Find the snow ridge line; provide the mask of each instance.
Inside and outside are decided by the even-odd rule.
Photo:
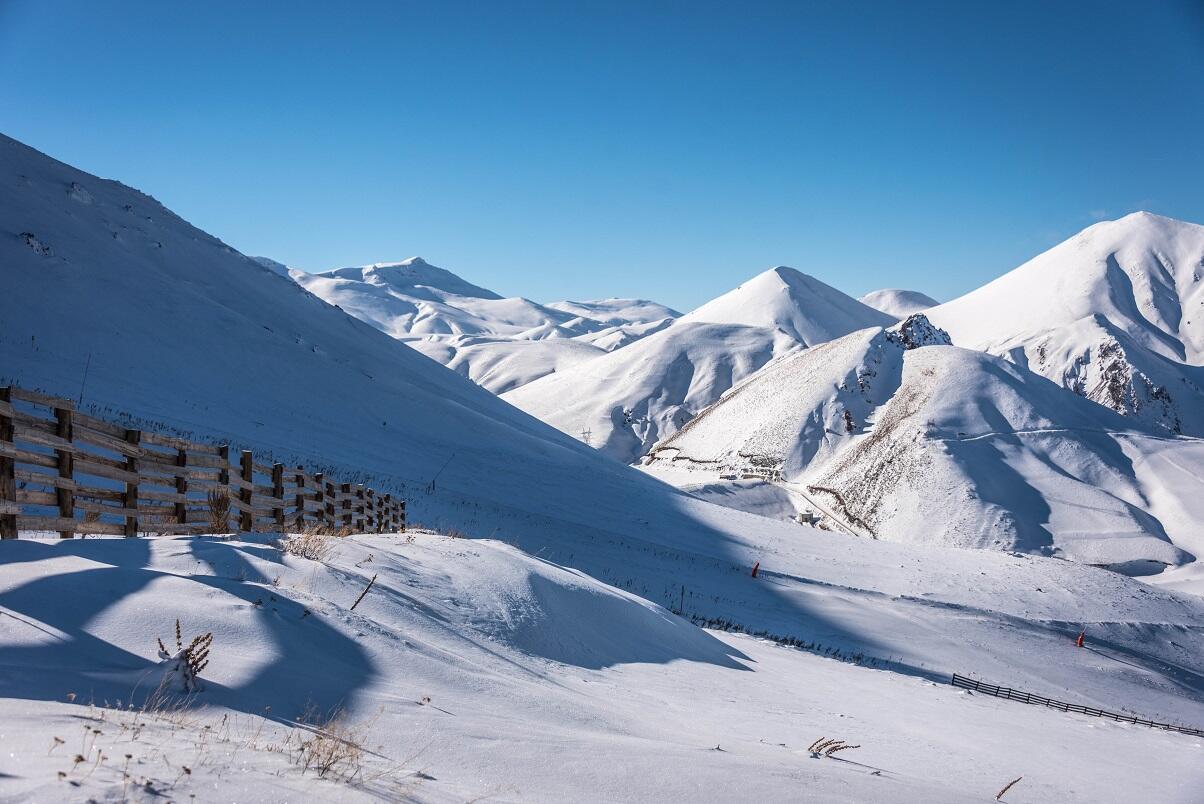
[[[953,686],[1027,704],[1042,705],[1065,712],[1073,712],[1092,716],[1112,719],[1118,722],[1125,722],[1173,731],[1195,736],[1204,736],[1204,730],[1141,718],[1136,715],[1128,716],[1109,711],[1061,701],[984,682],[954,673],[950,682]]]

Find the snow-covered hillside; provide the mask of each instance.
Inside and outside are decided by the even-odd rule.
[[[1002,355],[1123,415],[1158,426],[1166,432],[1204,435],[1204,227],[1141,212],[1091,227],[978,290],[927,311],[933,322],[949,331],[957,344]]]
[[[90,176],[4,137],[0,142],[0,380],[81,399],[86,410],[272,452],[275,458],[357,476],[407,497],[411,519],[476,538],[358,536],[339,541],[324,564],[285,555],[269,544],[219,539],[16,540],[0,544],[0,718],[5,728],[0,798],[60,800],[168,797],[249,801],[369,798],[459,801],[490,796],[520,801],[778,798],[840,800],[959,801],[988,796],[1020,774],[1036,800],[1192,799],[1198,739],[966,694],[947,686],[953,670],[1065,700],[1198,725],[1204,713],[1204,601],[1071,561],[855,539],[699,502],[586,447],[226,246],[134,189]],[[212,662],[196,709],[139,716],[88,705],[140,698],[155,667],[156,636],[169,640],[177,615],[187,634],[214,631]],[[299,774],[284,743],[309,705],[323,712],[342,704],[348,723],[365,724],[366,774],[350,788]],[[810,758],[805,748],[822,735],[862,744],[848,762]],[[696,627],[690,621],[765,633],[812,652]],[[1092,650],[1075,649],[1072,637],[1084,627]],[[374,574],[377,585],[350,610]],[[1153,778],[1130,772],[1141,761]]]
[[[866,534],[891,540],[1044,553],[1144,573],[1189,562],[1204,545],[1196,534],[1198,519],[1185,511],[1203,514],[1204,480],[1171,479],[1146,459],[1150,453],[1204,470],[1204,441],[1168,438],[1077,396],[1003,359],[952,346],[919,315],[892,330],[868,329],[779,360],[739,386],[652,452],[651,464],[693,468],[713,473],[778,477]]]
[[[939,304],[936,300],[918,291],[899,289],[881,289],[869,293],[859,298],[860,302],[902,321],[909,316],[926,310]]]
[[[980,696],[950,687],[940,668],[975,668],[985,679],[1027,684],[1064,700],[1106,707],[1123,703],[1160,720],[1190,723],[1203,716],[1195,674],[1150,664],[1151,640],[1196,641],[1204,606],[1126,584],[1120,599],[1114,576],[1061,562],[961,551],[915,551],[883,544],[882,564],[864,565],[856,557],[867,543],[828,534],[789,540],[762,581],[731,574],[732,590],[795,586],[779,570],[813,549],[812,586],[794,588],[810,630],[809,651],[692,625],[698,564],[682,562],[685,618],[626,592],[491,540],[464,541],[422,531],[410,536],[344,538],[322,563],[280,553],[265,538],[31,541],[3,545],[0,604],[14,616],[0,617],[0,707],[6,740],[0,794],[5,800],[466,801],[487,798],[524,802],[785,801],[803,798],[837,802],[988,802],[1009,780],[1025,777],[1005,801],[1190,801],[1199,793],[1198,738]],[[213,632],[210,660],[191,710],[129,711],[161,678],[155,638],[171,642],[178,616],[185,636]],[[807,751],[822,736],[859,746],[824,759]],[[1009,618],[980,607],[1019,596]],[[895,645],[918,637],[930,652],[897,654]],[[1072,645],[1079,621],[1087,625],[1089,651]],[[342,739],[364,748],[356,753],[331,751]],[[300,747],[323,734],[333,734],[308,755]],[[1010,674],[987,658],[1009,652]],[[344,713],[331,726],[315,731],[337,707]],[[1133,624],[1094,624],[1122,614]],[[376,581],[353,612],[350,608],[372,578]]]
[[[582,302],[555,302],[546,306],[523,298],[504,298],[494,292],[475,285],[416,256],[401,262],[340,269],[318,275],[292,270],[291,277],[308,291],[413,347],[497,394],[632,342],[667,325],[678,313],[656,302],[634,299],[612,299]]]
[[[773,359],[793,350],[830,339],[867,326],[890,324],[893,319],[800,272],[782,266],[763,272],[732,291],[681,317],[667,328],[625,348],[546,377],[504,395],[506,400],[577,438],[588,431],[590,443],[623,462],[634,462],[659,440],[669,436],[735,384]]]

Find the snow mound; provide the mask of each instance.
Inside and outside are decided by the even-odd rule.
[[[1204,227],[1139,211],[1118,220],[1099,223],[979,289],[927,312],[934,323],[947,330],[958,344],[1004,356],[1116,412],[1173,433],[1204,436],[1204,236]]]
[[[917,291],[900,289],[880,289],[869,293],[859,298],[860,302],[879,311],[898,319],[904,319],[913,314],[921,312],[938,305],[939,302],[927,295]]]

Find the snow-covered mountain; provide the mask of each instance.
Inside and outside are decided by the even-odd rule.
[[[810,346],[867,326],[893,324],[893,319],[861,303],[838,290],[810,276],[788,267],[778,266],[761,273],[736,288],[681,317],[680,322],[696,322],[760,327],[779,331],[803,346]]]
[[[1189,562],[1204,546],[1189,510],[1204,514],[1204,480],[1170,476],[1167,462],[1204,468],[1204,441],[1167,438],[1086,400],[1004,359],[949,345],[947,335],[918,314],[892,329],[866,329],[776,361],[737,387],[652,451],[648,461],[653,470],[665,465],[720,475],[780,477],[792,489],[867,535],[891,540],[1044,553],[1134,571],[1148,571]]]
[[[732,291],[679,318],[672,325],[629,346],[543,378],[505,394],[503,398],[569,434],[584,439],[620,461],[634,462],[659,440],[670,435],[735,384],[776,357],[811,344],[822,342],[856,329],[893,322],[887,316],[794,269],[779,267],[763,272]]]
[[[952,669],[1093,706],[1117,706],[1162,720],[1204,722],[1204,695],[1192,668],[1204,665],[1204,602],[1072,562],[845,537],[702,503],[598,454],[200,231],[142,193],[61,164],[7,137],[0,139],[0,379],[82,400],[84,409],[246,446],[397,490],[409,501],[411,519],[477,538],[358,536],[337,540],[326,563],[284,554],[262,534],[240,538],[14,540],[0,546],[0,669],[0,718],[15,725],[4,749],[21,772],[0,774],[0,797],[56,800],[66,790],[103,800],[128,795],[117,751],[132,754],[140,788],[236,800],[418,798],[448,802],[498,794],[521,800],[769,799],[797,794],[800,763],[807,763],[808,790],[827,800],[961,801],[992,794],[1022,760],[1025,782],[1039,799],[1166,798],[1187,789],[1192,746],[1176,735],[966,695],[945,684]],[[337,787],[291,766],[275,731],[294,727],[309,705],[368,727],[364,753],[404,776],[395,787],[382,777]],[[190,633],[216,633],[207,687],[186,718],[105,707],[142,690],[157,665],[154,636],[168,637],[178,616]],[[809,756],[805,746],[824,734],[865,743],[858,757],[883,772]],[[86,764],[56,742],[89,723]],[[759,633],[821,655],[695,626],[696,622]],[[1084,626],[1102,654],[1073,654],[1073,635]],[[1158,770],[1147,783],[1114,756]]]
[[[679,313],[654,302],[636,299],[611,299],[581,302],[556,302],[544,305],[522,298],[508,298],[468,282],[451,272],[414,257],[401,262],[340,269],[316,275],[293,270],[290,276],[306,290],[409,345],[498,394],[627,344],[665,326]]]
[[[927,311],[933,322],[949,331],[958,344],[1004,356],[1120,414],[1158,426],[1165,431],[1204,437],[1204,227],[1139,211],[1118,220],[1098,223],[976,291]]]
[[[902,320],[909,316],[936,306],[940,303],[919,291],[899,289],[880,289],[869,293],[859,298],[859,301],[897,319]]]

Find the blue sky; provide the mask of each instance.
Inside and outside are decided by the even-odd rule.
[[[418,255],[502,293],[540,299],[644,296],[687,310],[774,264],[789,264],[856,295],[883,286],[915,287],[945,300],[973,288],[1095,221],[1142,208],[1204,224],[1204,14],[1198,2],[817,3],[599,2],[79,2],[0,0],[0,130],[77,167],[136,186],[237,248],[311,271]]]

